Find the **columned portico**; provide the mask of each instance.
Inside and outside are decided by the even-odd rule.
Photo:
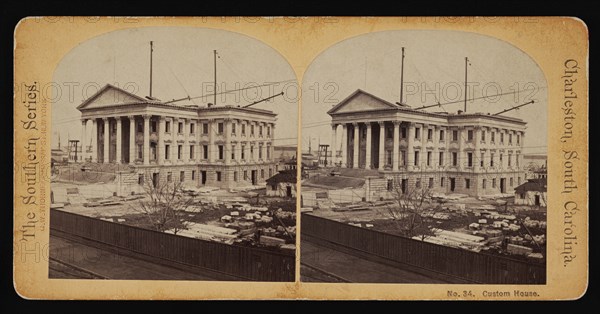
[[[109,148],[110,140],[109,142],[110,134],[110,129],[109,118],[103,118],[103,163],[109,163]]]
[[[332,131],[331,154],[331,161],[332,165],[335,165],[337,162],[337,156],[336,152],[337,152],[336,148],[337,130],[337,124],[332,124]]]
[[[122,156],[121,152],[122,148],[122,124],[121,117],[116,117],[116,146],[115,163],[120,164],[122,161]]]
[[[149,165],[150,163],[150,115],[143,115],[144,122],[143,127],[144,136],[143,153],[143,164],[145,165]]]
[[[129,121],[130,125],[129,132],[129,164],[134,164],[135,162],[136,157],[135,152],[136,148],[135,133],[136,135],[135,122],[135,117],[133,116],[128,116]]]
[[[354,133],[353,140],[353,168],[359,168],[359,142],[360,138],[359,129],[359,124],[357,123],[353,123],[353,128]]]
[[[379,126],[379,157],[379,170],[383,172],[385,165],[385,123],[384,121],[380,121],[378,122]]]
[[[392,164],[392,170],[394,171],[398,171],[399,161],[399,127],[400,121],[393,121],[393,152],[392,157],[393,155]]]
[[[366,157],[365,169],[372,169],[371,155],[372,145],[372,136],[371,123],[367,121],[366,126],[366,147],[365,151],[366,151],[365,157]]]

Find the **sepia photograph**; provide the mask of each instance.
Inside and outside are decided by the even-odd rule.
[[[156,27],[120,30],[90,39],[73,48],[61,61],[53,75],[56,85],[72,87],[73,93],[58,95],[52,105],[51,184],[49,278],[167,280],[294,281],[296,241],[296,190],[297,96],[286,94],[287,89],[297,92],[295,74],[287,61],[272,48],[258,40],[236,33],[213,29]]]
[[[589,281],[588,93],[589,35],[586,23],[577,17],[509,16],[303,16],[188,16],[166,17],[116,16],[44,16],[23,18],[14,26],[13,145],[13,287],[20,298],[51,300],[572,300],[585,296]]]
[[[301,280],[309,282],[541,284],[546,282],[547,138],[547,106],[546,79],[537,64],[524,52],[504,41],[472,33],[449,31],[385,31],[358,36],[335,44],[314,58],[303,79],[302,124],[302,184]]]

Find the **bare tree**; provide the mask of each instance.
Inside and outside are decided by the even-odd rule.
[[[424,211],[431,205],[431,189],[427,187],[422,187],[422,182],[413,186],[402,186],[402,180],[398,177],[393,180],[390,191],[395,203],[386,207],[387,213],[396,224],[399,231],[405,236],[411,238],[415,236],[420,236],[422,241],[433,234],[427,224],[431,221],[423,215]]]
[[[139,206],[132,206],[133,209],[144,214],[154,230],[162,232],[170,230],[175,234],[182,230],[187,229],[187,223],[184,219],[193,202],[193,198],[184,194],[182,190],[182,184],[179,182],[153,182],[150,176],[144,176],[149,179],[144,180],[144,189],[146,197],[139,202]]]

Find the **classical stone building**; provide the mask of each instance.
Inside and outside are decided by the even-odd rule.
[[[503,193],[512,193],[515,187],[525,181],[522,164],[524,139],[526,124],[523,120],[500,115],[493,115],[478,113],[436,113],[413,109],[406,105],[394,104],[361,90],[358,90],[327,112],[332,117],[332,145],[335,153],[333,158],[334,164],[340,167],[363,169],[377,169],[380,174],[388,179],[388,188],[399,187],[404,191],[412,187],[430,188],[433,192],[460,193],[472,195],[481,195]],[[342,136],[337,136],[340,128]],[[343,143],[335,143],[340,138]]]
[[[102,163],[125,164],[133,166],[139,185],[150,179],[155,183],[175,180],[197,186],[214,186],[224,188],[252,185],[265,185],[265,180],[276,173],[273,148],[276,114],[267,110],[226,105],[213,106],[177,105],[152,98],[144,98],[111,85],[106,85],[76,108],[82,113],[82,129],[83,147],[87,147],[84,159],[93,163]],[[87,131],[91,124],[91,132]]]

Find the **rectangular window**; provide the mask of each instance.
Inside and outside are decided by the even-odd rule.
[[[192,170],[191,173],[191,179],[192,181],[195,180],[196,175],[196,171],[194,170]]]
[[[473,155],[470,151],[468,154],[467,152],[467,165],[468,167],[472,167],[473,165],[472,160],[473,162]]]
[[[519,167],[519,154],[516,154],[515,157],[515,161],[516,167]]]
[[[219,122],[218,125],[218,134],[220,135],[224,133],[224,124],[223,122]]]
[[[386,150],[385,153],[386,165],[392,165],[392,150]]]
[[[417,166],[419,165],[419,151],[415,151],[414,154],[414,165]]]
[[[138,183],[139,185],[143,185],[144,183],[144,176],[143,174],[139,174],[138,177]]]
[[[458,141],[458,132],[457,130],[453,130],[452,136],[452,140],[454,141]]]
[[[481,153],[480,162],[480,167],[484,167],[484,153]]]
[[[433,188],[434,182],[434,180],[431,176],[429,179],[429,183],[428,187],[431,188]]]
[[[513,178],[511,177],[509,179],[510,185],[512,188],[514,181],[513,183]]]
[[[258,152],[259,158],[260,159],[262,159],[262,150],[263,152],[262,146],[259,146]]]
[[[178,159],[181,160],[182,158],[183,147],[182,145],[178,145]]]
[[[493,178],[492,181],[492,188],[496,188],[496,178]]]
[[[264,180],[265,174],[264,169],[262,169],[260,171],[261,175],[261,179],[262,177]]]
[[[467,134],[468,141],[472,141],[473,139],[473,130],[469,130],[468,129]]]
[[[115,123],[110,125],[113,127],[111,128],[112,134],[116,134],[117,128],[117,124]]]
[[[231,160],[235,160],[235,146],[232,146],[231,155]]]
[[[492,152],[490,155],[490,166],[493,167],[494,165],[494,155]]]
[[[401,151],[402,165],[405,166],[407,165],[406,155],[406,151]]]
[[[267,146],[267,151],[266,149],[267,156],[267,160],[270,160],[271,156],[270,158],[270,146]]]
[[[216,178],[217,176],[216,180],[219,182],[221,182],[221,171],[217,171],[216,174]]]
[[[233,178],[234,182],[237,182],[238,180],[238,173],[239,172],[235,171],[233,173]]]
[[[465,179],[465,185],[466,189],[470,189],[470,179]]]
[[[236,132],[236,123],[232,123],[232,134],[234,134],[235,136]]]
[[[499,154],[499,163],[502,168],[503,165],[503,154]]]
[[[457,158],[457,152],[452,152],[452,164],[453,166],[457,166],[458,161]]]
[[[254,125],[250,125],[250,135],[253,136],[254,136]]]
[[[503,144],[504,142],[504,133],[500,133],[500,143]]]
[[[184,124],[181,122],[179,122],[178,125],[178,134],[183,134]]]
[[[269,126],[267,126],[267,136],[271,137],[269,136],[271,136],[271,127]]]
[[[406,134],[407,130],[406,127],[402,127],[401,130],[401,137],[404,139],[406,139],[407,135],[406,137],[407,132]]]
[[[495,141],[495,132],[491,132],[491,142],[494,143]]]
[[[143,144],[138,144],[137,147],[138,155],[138,159],[143,159]]]
[[[196,124],[192,123],[190,125],[190,134],[195,134],[195,125]]]
[[[427,140],[431,141],[432,139],[433,134],[433,130],[432,129],[428,129],[427,132]]]
[[[263,125],[259,126],[259,136],[262,136],[263,134],[263,126],[261,126]]]
[[[417,188],[421,188],[421,179],[419,178],[416,179],[415,187]]]
[[[440,186],[443,187],[444,187],[444,183],[445,179],[446,178],[442,177],[440,179]]]
[[[203,131],[202,129],[202,133],[206,135],[207,134],[209,133],[209,127],[208,123],[203,123],[202,125]]]
[[[185,178],[185,173],[184,171],[180,171],[180,182],[184,182]]]
[[[420,128],[415,128],[415,139],[420,139]]]
[[[482,179],[482,188],[485,189],[486,189],[486,179]]]
[[[244,170],[243,175],[243,179],[246,180],[248,179],[248,174],[247,170]]]
[[[170,154],[170,145],[165,145],[165,154],[164,158],[167,160],[169,160]]]
[[[444,141],[444,134],[445,136],[444,132],[445,134],[444,130],[440,130],[440,141]]]
[[[165,131],[166,133],[170,133],[171,125],[170,121],[165,121]]]
[[[387,129],[386,127],[386,138],[388,139],[392,139],[393,137],[393,128],[388,127]]]
[[[155,133],[156,131],[157,133],[157,125],[156,120],[151,120],[150,127],[151,125],[151,132]]]
[[[511,167],[512,161],[512,155],[510,154],[508,154],[508,166]]]
[[[138,133],[142,133],[143,131],[143,124],[140,120],[137,124],[137,131]]]
[[[512,145],[512,134],[509,134],[509,145]]]
[[[195,158],[194,154],[195,156],[194,152],[195,153],[194,149],[194,145],[190,145],[190,159],[194,159]]]
[[[247,125],[243,124],[241,126],[241,134],[244,135],[245,135],[246,131],[246,126]]]
[[[204,145],[202,146],[203,148],[203,159],[208,159],[208,155],[209,151],[208,150],[208,145]]]
[[[250,159],[254,159],[254,146],[250,146]]]
[[[520,134],[517,134],[516,139],[517,146],[518,145],[520,145]]]
[[[245,146],[241,146],[241,160],[245,160]]]
[[[486,138],[486,133],[484,129],[481,134],[482,134],[481,139],[482,142],[485,142]]]
[[[167,182],[172,182],[172,174],[173,173],[169,172],[167,174]]]
[[[443,152],[439,152],[439,166],[443,166],[444,162],[444,154]]]
[[[224,149],[223,145],[218,145],[218,154],[219,160],[223,160],[224,158]]]
[[[432,152],[428,151],[427,154],[427,166],[430,166],[431,164],[431,158]]]

